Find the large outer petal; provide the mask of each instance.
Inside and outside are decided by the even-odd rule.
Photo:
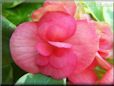
[[[39,70],[36,64],[35,63],[35,58],[39,57],[38,56],[37,49],[36,51],[36,46],[38,39],[37,32],[37,28],[35,24],[35,23],[30,22],[26,22],[22,24],[21,24],[17,27],[15,31],[12,35],[11,39],[10,40],[10,48],[12,56],[15,62],[19,67],[28,72],[35,73],[39,72]]]
[[[72,44],[73,46],[72,48],[77,57],[75,58],[77,59],[76,62],[76,67],[75,72],[78,73],[88,67],[93,61],[95,57],[95,55],[98,49],[98,37],[95,30],[94,26],[90,23],[85,20],[79,20],[81,21],[77,21],[77,29],[75,35],[68,40],[67,41],[67,42]]]

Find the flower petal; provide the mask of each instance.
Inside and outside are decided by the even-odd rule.
[[[113,33],[111,32],[111,28],[108,24],[99,22],[95,22],[96,25],[95,25],[99,35],[100,35],[100,44],[99,45],[100,49],[104,50],[102,49],[107,50],[108,50],[112,49],[113,43]]]
[[[106,69],[107,70],[109,70],[111,67],[111,65],[104,59],[98,54],[100,53],[96,53],[96,58],[100,66]]]
[[[67,67],[67,66],[75,67],[76,66],[76,55],[72,53],[72,51],[68,50],[68,49],[66,50],[66,49],[59,49],[58,51],[55,51],[57,53],[57,52],[59,53],[62,52],[58,57],[57,54],[54,54],[50,57],[50,60],[49,59],[51,65],[54,66],[55,68],[61,68],[66,66]],[[59,52],[58,51],[59,51]],[[64,52],[63,52],[64,51]]]
[[[47,12],[40,20],[38,23],[38,27],[39,35],[41,38],[47,41],[63,41],[71,37],[75,32],[76,28],[76,24],[75,19],[71,16],[63,12]]]
[[[65,78],[71,74],[74,69],[74,67],[70,66],[64,67],[60,69],[50,66],[52,65],[47,65],[43,67],[40,67],[39,65],[40,71],[41,73],[52,77],[56,79],[61,79]]]
[[[43,16],[45,12],[45,9],[46,8],[42,7],[36,10],[32,13],[31,17],[33,21],[39,21],[39,19]]]
[[[62,42],[57,42],[49,41],[48,43],[56,47],[61,48],[71,48],[73,46],[71,44]]]
[[[47,12],[49,12],[60,11],[65,12],[65,10],[62,6],[54,5],[47,5],[49,6],[45,6],[38,9],[33,12],[31,16],[33,21],[39,21],[42,16]]]
[[[39,55],[36,59],[37,60],[35,60],[37,65],[40,66],[46,66],[49,62],[49,58],[44,56]]]
[[[107,58],[110,54],[111,50],[106,50],[102,49],[104,50],[100,49],[99,48],[98,54],[99,52],[100,56],[104,57],[102,58]]]
[[[95,84],[97,79],[97,78],[96,74],[92,71],[87,69],[88,70],[85,70],[82,72],[78,74],[73,74],[69,76],[69,80],[74,84],[82,84],[80,85],[89,84]]]
[[[38,55],[37,51],[35,46],[36,46],[38,39],[37,32],[37,28],[35,23],[30,22],[26,22],[22,24],[21,24],[17,27],[15,31],[12,35],[10,42],[10,48],[12,56],[15,62],[19,67],[28,72],[35,73],[39,72],[39,70],[37,66],[34,61],[35,61],[35,59]]]
[[[70,39],[65,42],[67,42],[73,45],[72,50],[73,48],[74,55],[75,53],[77,57],[76,58],[76,68],[75,72],[78,73],[88,67],[93,61],[95,57],[95,55],[98,50],[99,40],[98,42],[98,37],[95,30],[94,26],[89,22],[85,20],[81,20],[77,21],[77,29],[75,35],[73,35]]]
[[[69,1],[71,0],[61,0],[57,1],[51,0],[46,0],[44,4],[44,6],[53,5],[64,7],[64,8],[66,11],[68,13],[72,15],[74,15],[76,11],[76,5],[74,1],[74,0]]]
[[[38,53],[44,56],[49,56],[52,52],[52,47],[48,44],[47,44],[44,42],[38,42],[37,47],[37,49]]]

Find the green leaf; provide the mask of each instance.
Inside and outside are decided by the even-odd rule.
[[[13,82],[13,69],[11,64],[8,64],[2,67],[2,84],[12,84]]]
[[[86,9],[87,13],[90,13],[93,17],[95,19],[98,21],[104,21],[103,14],[103,6],[94,1],[88,1],[90,2],[86,1],[84,2],[87,7]]]
[[[9,41],[13,31],[15,30],[16,26],[10,21],[4,17],[2,15],[1,19],[2,23],[2,43],[3,47],[2,45],[3,50],[1,51],[3,51],[2,54],[3,58],[2,56],[2,73],[3,71],[2,76],[3,74],[2,78],[3,76],[2,83],[5,84],[11,84],[15,82],[13,81],[17,81],[18,78],[24,74],[26,73],[23,71],[18,67],[17,67],[12,59],[10,52],[9,43]],[[17,73],[17,72],[19,72],[18,76]]]
[[[2,58],[3,62],[3,66],[7,65],[11,63],[12,63],[12,61],[9,48],[9,42],[11,35],[14,30],[15,27],[17,27],[4,17],[1,17],[2,23],[2,39],[3,49],[3,53],[2,53],[4,58]]]
[[[13,8],[17,6],[26,0],[11,0],[9,1],[5,1],[1,2],[3,3],[3,8]]]
[[[2,27],[7,29],[12,30],[13,28],[13,31],[16,27],[14,24],[7,19],[5,17],[1,16],[2,23]]]
[[[2,57],[3,55],[2,60],[2,76],[3,74],[2,79],[2,83],[5,84],[11,84],[13,81],[13,70],[12,65],[13,61],[10,54],[9,44],[9,40],[12,33],[15,27],[15,25],[13,24],[4,17],[1,17],[2,25]]]
[[[25,3],[20,3],[20,4],[12,8],[5,8],[6,5],[7,7],[7,3],[4,3],[3,6],[2,11],[3,9],[3,16],[5,17],[14,24],[17,25],[23,22],[30,21],[31,21],[31,13],[35,10],[42,6],[43,3],[39,2],[40,3],[36,2],[38,3],[29,3],[23,2]]]
[[[26,74],[19,79],[16,84],[17,85],[23,85],[21,84],[26,85],[65,85],[66,84],[65,80],[56,80],[52,78],[45,76],[41,74],[37,74],[35,75],[28,73]]]
[[[94,70],[99,79],[101,79],[106,72],[107,71],[99,66],[96,66]]]
[[[114,58],[108,58],[106,59],[110,64],[114,65]]]
[[[30,3],[16,2],[16,1],[16,0],[14,0],[15,2],[9,2],[11,3],[7,2],[4,2],[2,8],[3,6],[2,11],[3,14],[1,14],[5,17],[1,17],[2,23],[2,50],[3,48],[2,53],[2,72],[3,72],[2,76],[3,74],[2,79],[3,77],[2,83],[4,84],[15,83],[19,77],[21,77],[24,73],[25,75],[25,72],[19,68],[19,67],[15,65],[14,61],[13,61],[10,53],[9,42],[11,36],[13,31],[15,30],[16,26],[17,25],[23,22],[30,21],[30,16],[31,14],[34,10],[39,8],[42,4],[43,3]],[[18,0],[17,0],[17,1],[20,1]]]

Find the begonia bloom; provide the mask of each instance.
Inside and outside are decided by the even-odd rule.
[[[64,78],[68,76],[75,70],[77,71],[75,72],[79,72],[83,70],[91,64],[94,59],[96,52],[98,49],[98,38],[96,34],[95,29],[91,26],[89,26],[89,22],[88,22],[84,20],[80,21],[76,21],[74,22],[73,18],[69,15],[64,13],[58,12],[49,12],[44,15],[39,22],[36,23],[32,22],[27,22],[20,25],[19,25],[14,33],[11,38],[10,45],[11,51],[13,58],[17,65],[21,67],[23,69],[28,72],[35,73],[39,72],[57,79]],[[64,26],[62,23],[62,18],[64,18],[66,23]],[[59,19],[60,22],[58,22],[58,18],[59,15],[60,15],[64,16]],[[58,33],[59,29],[63,29],[62,33]],[[47,37],[49,32],[51,36]],[[57,34],[53,34],[53,32],[55,33]],[[56,14],[59,14],[57,17],[57,15]],[[95,39],[92,41],[90,40]],[[86,51],[84,50],[85,48],[86,50]],[[55,19],[52,18],[54,17]],[[72,27],[69,26],[71,25]],[[58,35],[56,36],[53,35]]]

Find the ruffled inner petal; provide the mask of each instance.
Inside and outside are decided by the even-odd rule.
[[[42,17],[38,23],[38,28],[39,36],[43,39],[47,41],[57,41],[55,42],[59,41],[60,42],[65,40],[69,38],[75,33],[76,29],[76,24],[75,19],[71,16],[63,12],[48,12],[46,13],[45,13],[43,17]]]
[[[47,42],[53,46],[57,47],[58,48],[71,48],[73,46],[71,44],[63,42],[57,42],[49,41]]]
[[[48,56],[51,55],[53,48],[48,44],[44,42],[39,42],[37,45],[37,49],[38,53],[44,56]]]

